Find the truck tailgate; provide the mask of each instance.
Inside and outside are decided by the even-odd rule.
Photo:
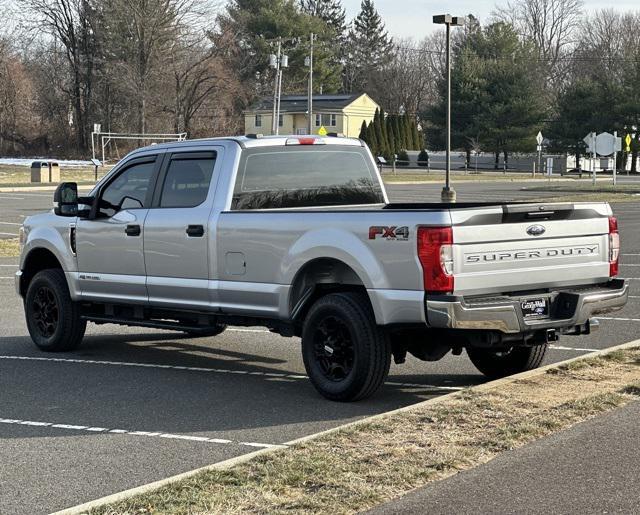
[[[566,286],[598,283],[609,280],[609,223],[610,209],[607,204],[578,204],[574,205],[544,204],[529,204],[498,207],[481,210],[452,210],[455,294],[463,295],[534,290]]]

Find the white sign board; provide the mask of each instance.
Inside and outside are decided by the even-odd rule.
[[[539,131],[536,137],[536,141],[538,145],[541,145],[543,141],[543,137],[541,131]]]
[[[583,138],[583,140],[587,146],[587,152],[589,153],[593,153],[594,151],[593,145],[595,140],[595,134],[596,133],[592,132]]]
[[[598,134],[595,140],[595,150],[596,154],[603,156],[607,156],[612,154],[615,152],[616,142],[616,138],[611,134],[607,132],[603,132],[605,133]]]

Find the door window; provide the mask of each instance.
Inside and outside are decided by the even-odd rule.
[[[160,207],[169,208],[179,208],[196,207],[204,202],[207,197],[215,163],[215,153],[210,157],[198,158],[180,157],[174,156],[170,162],[164,182],[160,202]]]
[[[101,206],[100,212],[109,217],[113,216],[119,209],[130,209],[143,208],[147,207],[147,198],[155,165],[155,162],[147,162],[138,164],[132,165],[121,173],[104,189],[101,197],[104,202]]]

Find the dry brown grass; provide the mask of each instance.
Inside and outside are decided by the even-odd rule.
[[[29,167],[8,165],[0,165],[0,187],[7,186],[49,185],[47,183],[30,183],[31,173]],[[83,184],[91,184],[95,182],[94,168],[76,167],[61,168],[61,182],[77,182]],[[100,178],[112,167],[101,167],[98,171],[98,178]]]
[[[517,447],[629,402],[640,395],[640,348],[615,353],[608,357],[588,360],[528,379],[502,385],[498,388],[463,391],[440,402],[343,430],[297,446],[260,457],[231,469],[209,471],[141,496],[92,511],[96,514],[199,513],[350,513],[369,508],[429,482],[444,478],[488,461],[501,452]]]
[[[0,239],[0,257],[16,257],[20,255],[19,242],[17,238],[12,238],[10,239]]]

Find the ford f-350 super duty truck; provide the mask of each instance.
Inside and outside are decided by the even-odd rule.
[[[371,153],[361,140],[336,137],[280,136],[248,136],[189,141],[151,146],[131,152],[100,181],[86,197],[78,197],[76,183],[61,183],[54,196],[54,211],[26,218],[21,234],[22,251],[15,287],[23,298],[28,329],[35,344],[44,351],[71,351],[81,343],[87,323],[111,323],[183,331],[197,335],[217,335],[228,325],[262,325],[284,336],[300,336],[305,368],[315,388],[328,399],[344,401],[361,399],[376,392],[388,374],[391,358],[402,364],[408,352],[421,360],[434,361],[465,350],[477,369],[492,378],[538,367],[548,345],[561,334],[586,335],[598,325],[592,316],[621,308],[627,301],[628,285],[617,277],[620,244],[616,219],[607,203],[434,203],[390,204]]]

